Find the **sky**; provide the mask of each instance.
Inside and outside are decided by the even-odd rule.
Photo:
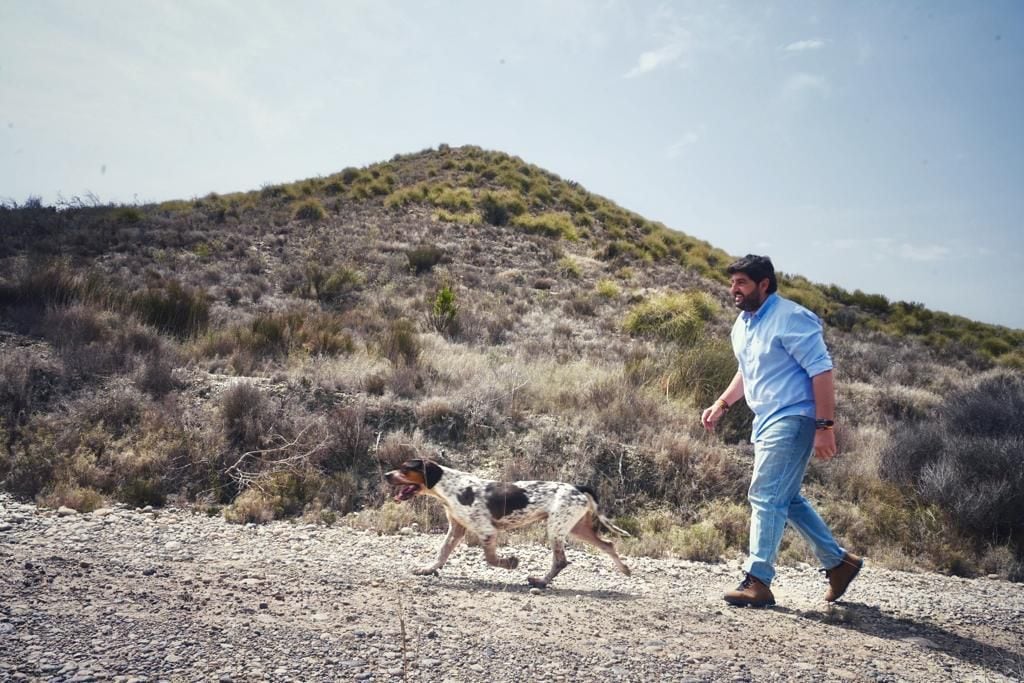
[[[1024,245],[1024,1],[647,2],[640,0],[395,1],[123,0],[0,0],[0,199],[21,202],[34,195],[47,204],[91,193],[104,201],[140,203],[239,191],[331,173],[448,143],[504,151],[580,184],[626,208],[735,254],[769,254],[780,271],[1009,327],[1024,328],[1020,267]]]

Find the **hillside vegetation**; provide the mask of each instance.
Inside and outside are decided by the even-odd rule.
[[[90,197],[45,208],[36,200],[0,208],[0,430],[2,487],[46,505],[91,509],[110,499],[158,506],[175,496],[237,521],[264,521],[285,515],[394,530],[415,520],[429,527],[444,522],[437,507],[423,501],[399,507],[380,486],[381,468],[418,454],[498,478],[556,478],[592,485],[610,512],[635,535],[624,543],[626,553],[716,561],[741,554],[746,542],[750,414],[734,409],[715,438],[702,434],[698,414],[736,371],[727,338],[734,312],[726,297],[724,267],[732,257],[709,244],[650,221],[547,171],[500,152],[443,146],[371,166],[249,192],[139,206],[107,206]],[[808,490],[848,547],[892,567],[1024,578],[1024,332],[980,323],[877,296],[784,275],[780,290],[823,316],[837,368],[840,460],[810,468]],[[782,561],[810,561],[802,540],[787,534]]]

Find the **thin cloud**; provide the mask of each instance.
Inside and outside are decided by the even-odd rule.
[[[675,63],[683,56],[684,50],[682,43],[671,43],[659,49],[645,52],[641,54],[636,65],[623,76],[626,78],[634,78],[645,74],[665,66]]]
[[[825,46],[825,41],[817,38],[815,39],[803,40],[791,43],[787,45],[783,48],[784,51],[794,53],[803,52],[820,49]]]
[[[696,143],[700,139],[700,135],[693,131],[685,133],[681,138],[670,145],[666,150],[666,154],[669,159],[676,159],[681,155],[684,149]]]

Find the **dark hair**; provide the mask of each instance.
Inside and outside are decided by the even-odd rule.
[[[734,262],[727,267],[726,272],[730,276],[737,273],[743,273],[756,283],[765,279],[769,280],[768,294],[774,293],[777,289],[777,282],[774,267],[769,257],[749,254]]]

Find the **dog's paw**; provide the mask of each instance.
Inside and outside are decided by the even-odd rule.
[[[513,570],[517,568],[519,563],[518,557],[514,556],[510,556],[502,559],[502,566],[509,570]]]
[[[413,574],[419,576],[424,576],[431,575],[436,576],[439,574],[438,570],[432,566],[423,567],[417,568],[412,571]]]
[[[535,588],[542,589],[547,587],[548,583],[543,579],[531,576],[528,576],[527,580],[530,586]]]
[[[626,576],[631,576],[631,571],[629,567],[624,565],[620,567],[620,572]]]

